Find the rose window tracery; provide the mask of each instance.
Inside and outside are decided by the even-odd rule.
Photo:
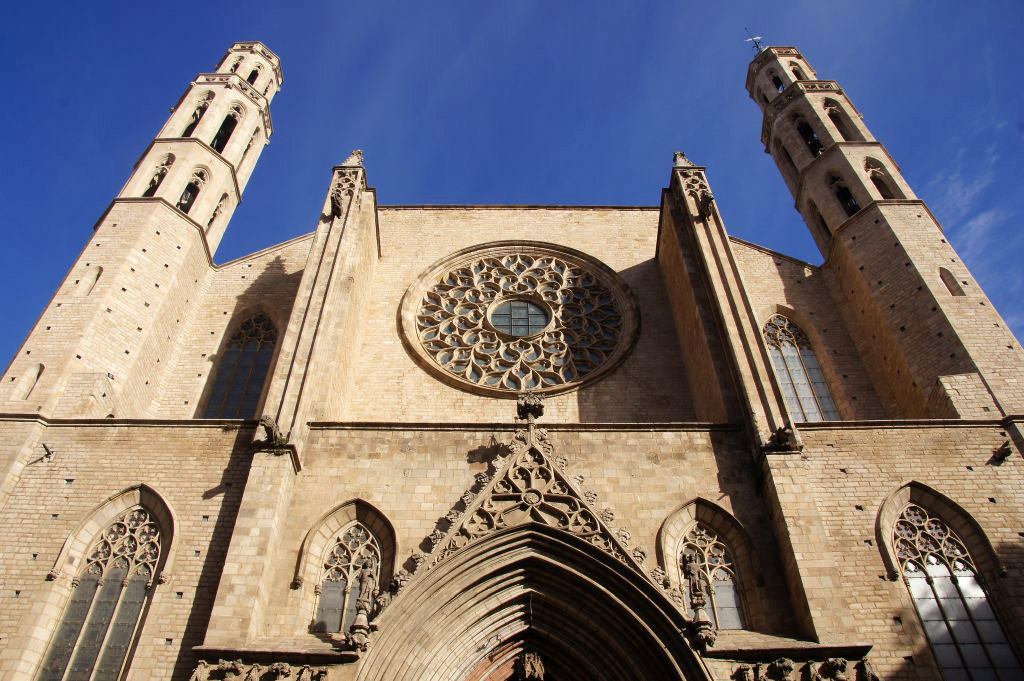
[[[525,390],[548,392],[567,389],[610,368],[624,355],[635,336],[635,307],[625,287],[608,268],[575,252],[538,244],[481,248],[431,269],[407,295],[402,318],[411,344],[430,366],[486,392],[513,394]]]

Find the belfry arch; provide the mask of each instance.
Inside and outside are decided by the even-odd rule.
[[[529,652],[540,657],[547,681],[594,681],[630,678],[703,680],[711,677],[684,637],[686,620],[651,583],[629,567],[593,545],[566,532],[537,523],[528,523],[496,532],[473,542],[414,579],[375,622],[379,629],[372,646],[360,662],[357,681],[503,681],[514,677],[515,664]]]

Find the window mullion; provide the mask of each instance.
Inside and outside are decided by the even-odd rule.
[[[116,604],[107,623],[107,627],[102,640],[99,645],[95,661],[89,676],[90,680],[95,678],[100,666],[104,652],[108,643],[119,613],[124,605],[124,596],[127,588],[129,576],[126,574],[122,581]],[[125,661],[122,660],[122,667]]]

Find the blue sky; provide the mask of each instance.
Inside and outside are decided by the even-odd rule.
[[[768,44],[798,45],[823,78],[840,81],[917,192],[939,216],[958,251],[1021,339],[1024,326],[1020,177],[1024,177],[1024,105],[1019,74],[1024,2],[682,2],[334,2],[7,3],[0,52],[7,66],[2,120],[4,236],[0,285],[7,322],[0,344],[3,364],[16,350],[86,241],[97,218],[124,183],[133,165],[195,73],[211,71],[232,41],[260,39],[282,57],[286,84],[272,106],[275,130],[215,259],[222,262],[313,229],[333,166],[355,148],[365,149],[368,178],[383,203],[492,203],[656,205],[676,148],[704,166],[732,234],[816,263],[821,260],[776,169],[759,142],[760,114],[742,86],[751,51],[743,26],[763,35]]]

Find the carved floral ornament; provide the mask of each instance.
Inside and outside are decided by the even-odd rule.
[[[421,365],[441,379],[473,392],[511,398],[525,389],[546,394],[571,390],[608,372],[624,359],[638,335],[638,316],[634,299],[625,284],[611,269],[578,251],[540,242],[495,242],[463,250],[431,266],[404,295],[401,313],[403,338]]]

